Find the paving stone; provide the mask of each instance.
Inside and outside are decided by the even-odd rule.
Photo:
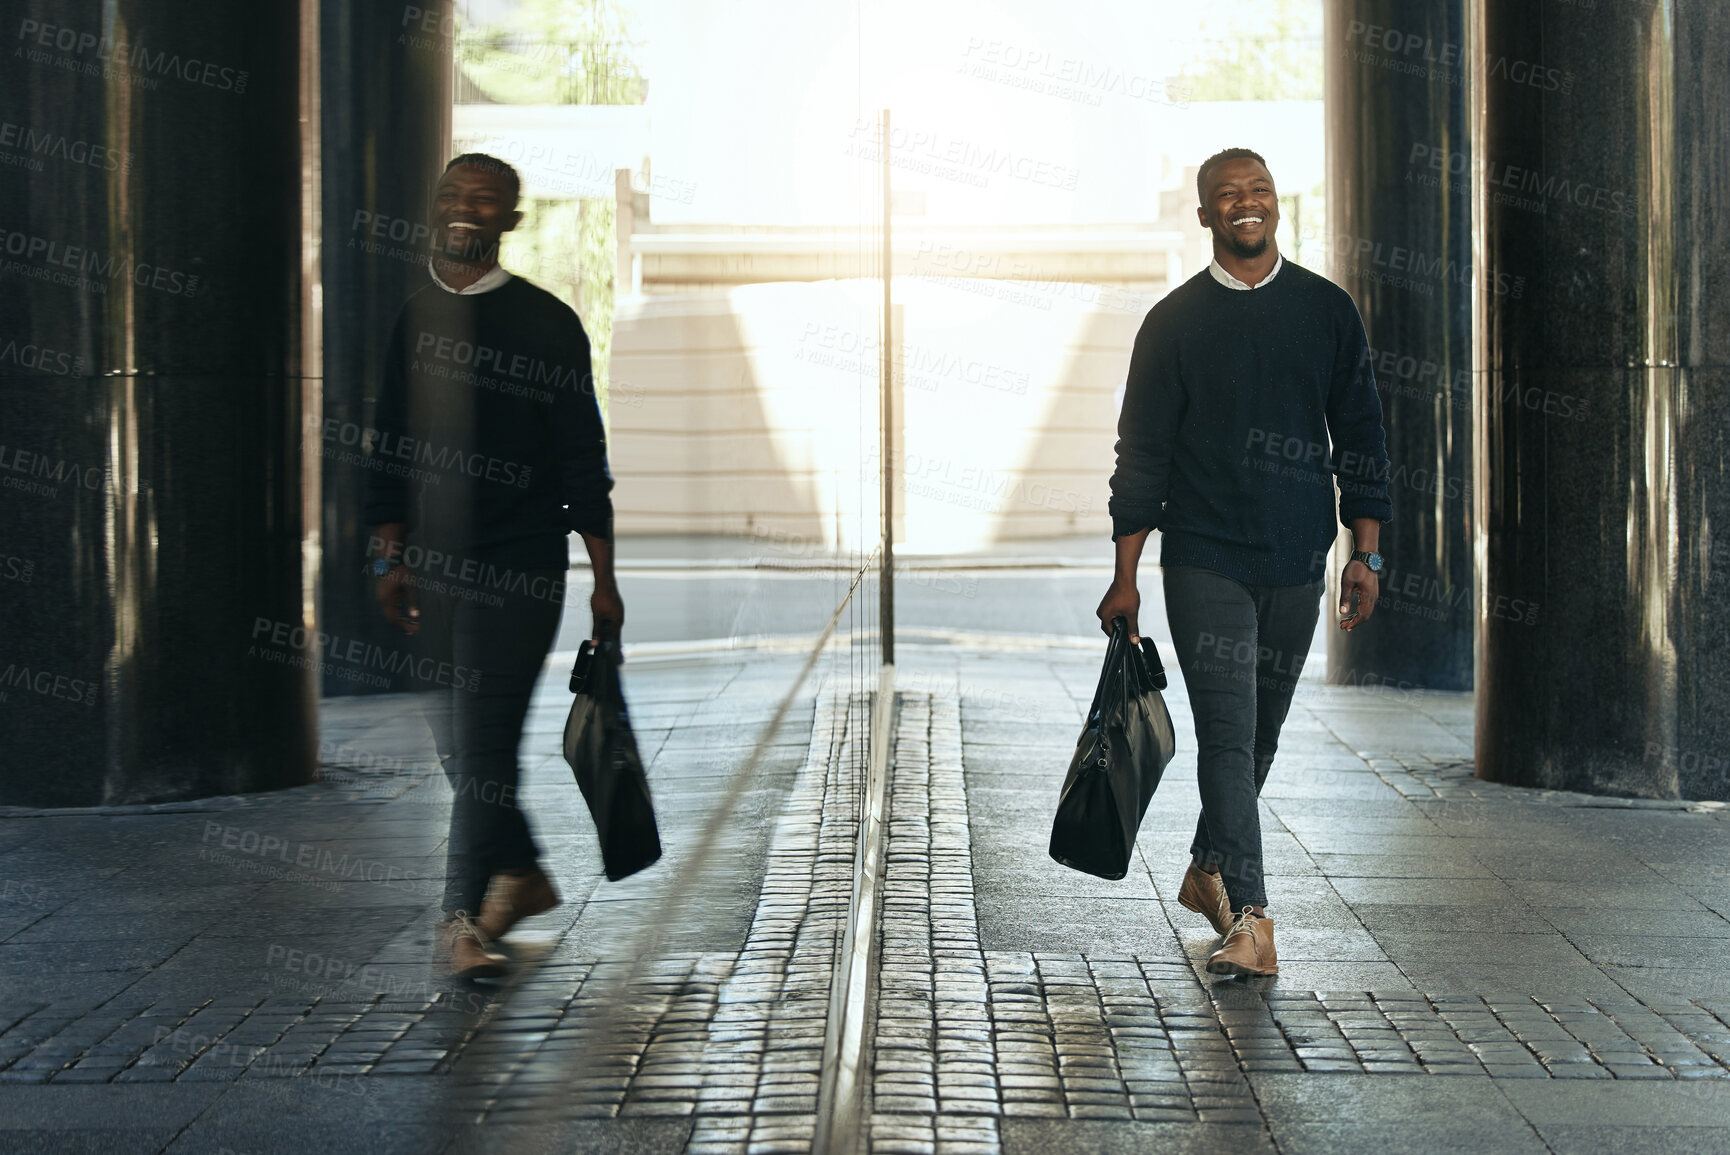
[[[997,918],[994,891],[975,898],[972,872],[980,829],[996,830],[1006,792],[979,791],[971,812],[963,758],[1040,782],[1025,805],[1044,824],[1076,723],[1067,716],[1048,743],[962,746],[967,712],[946,695],[905,694],[897,731],[874,1060],[867,1078],[915,1113],[878,1112],[919,1132],[872,1134],[922,1150],[999,1150],[999,1117],[1081,1124],[1076,1112],[1111,1113],[1103,1127],[1262,1126],[1244,1076],[1314,1079],[1318,1088],[1432,1084],[1389,1074],[1488,1075],[1524,1086],[1581,1079],[1688,1082],[1730,1077],[1730,1009],[1712,1000],[1611,998],[1602,984],[1575,988],[1560,974],[1548,999],[1506,989],[1405,989],[1391,963],[1363,969],[1365,991],[1292,992],[1288,979],[1313,974],[1297,962],[1279,984],[1213,984],[1194,970],[1150,900],[1150,937],[1037,951],[983,950],[981,918]],[[618,1126],[634,1112],[683,1112],[689,1151],[809,1150],[834,933],[846,913],[859,766],[846,747],[811,744],[783,809],[742,946],[655,961],[625,1004],[617,996],[618,968],[598,975],[563,943],[530,977],[474,1015],[435,1012],[437,1001],[245,996],[183,1003],[86,1004],[55,1019],[41,1002],[0,1014],[0,1076],[10,1091],[110,1091],[127,1083],[202,1079],[241,1070],[236,1090],[329,1072],[355,1086],[412,1081],[431,1069],[449,1069],[494,1118],[523,1117],[553,1087],[569,1110]],[[1319,886],[1329,854],[1362,858],[1377,839],[1409,838],[1400,870],[1337,869],[1389,901],[1284,906],[1295,926],[1360,915],[1374,933],[1400,921],[1472,934],[1474,921],[1533,921],[1518,903],[1487,902],[1501,891],[1537,896],[1569,875],[1543,872],[1540,853],[1503,833],[1508,809],[1600,819],[1577,799],[1477,782],[1469,767],[1405,753],[1357,758],[1299,697],[1280,764],[1337,757],[1406,799],[1366,806],[1342,788],[1287,798],[1276,780],[1266,824],[1271,874]],[[1148,861],[1180,843],[1193,818],[1193,763],[1175,765],[1149,816]],[[1099,896],[1127,892],[1058,873],[1078,902],[1051,912],[1073,922],[1134,909]],[[1624,930],[1603,920],[1573,928],[1584,936],[1686,933],[1667,926]],[[1485,848],[1425,875],[1421,862],[1466,840]],[[160,1048],[157,1023],[204,1035],[204,1045]],[[1168,879],[1156,864],[1148,895],[1176,882],[1182,862]],[[1186,817],[1169,808],[1175,787],[1191,791]],[[1311,858],[1305,848],[1325,837],[1348,842]],[[1469,820],[1442,808],[1462,799],[1477,808]],[[1447,889],[1482,890],[1464,910]],[[1344,966],[1315,986],[1351,985]],[[1074,692],[1086,698],[1092,673],[1079,671]],[[545,731],[555,735],[563,713],[551,710]],[[403,960],[425,950],[404,937]],[[685,750],[706,749],[693,728]],[[1171,696],[1183,732],[1181,692]],[[660,720],[671,729],[685,705]],[[1424,828],[1421,839],[1388,832]],[[995,871],[1010,858],[983,856]]]

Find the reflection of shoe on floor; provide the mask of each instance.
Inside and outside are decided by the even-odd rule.
[[[467,913],[459,911],[453,918],[441,924],[438,930],[438,946],[440,958],[446,963],[450,977],[464,980],[500,977],[506,973],[506,960],[504,956],[488,951],[481,935]]]
[[[1205,916],[1219,934],[1224,935],[1229,931],[1233,918],[1228,898],[1220,876],[1206,872],[1192,862],[1185,874],[1178,895],[1179,905]]]
[[[1273,935],[1273,921],[1269,918],[1255,916],[1249,907],[1245,907],[1232,924],[1221,946],[1209,957],[1206,968],[1209,973],[1257,976],[1278,974],[1278,967]]]
[[[475,926],[488,941],[500,938],[521,919],[549,911],[559,904],[560,898],[548,877],[538,867],[528,871],[496,874],[491,880]]]

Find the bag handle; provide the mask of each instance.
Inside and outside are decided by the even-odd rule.
[[[1127,645],[1127,620],[1121,615],[1112,620],[1112,630],[1102,669],[1102,674],[1097,682],[1094,696],[1091,702],[1086,716],[1090,725],[1097,714],[1100,703],[1100,695],[1104,687],[1104,671],[1109,669],[1118,645]]]
[[[1161,692],[1168,688],[1168,678],[1156,647],[1151,638],[1144,635],[1138,647],[1132,648],[1142,659],[1149,683]],[[1111,641],[1108,646],[1105,662],[1107,669],[1111,663],[1115,645],[1129,646],[1127,619],[1120,615],[1113,619]],[[1101,677],[1087,715],[1090,721],[1095,715],[1099,706],[1099,696],[1105,680]]]
[[[1150,637],[1143,635],[1138,648],[1144,662],[1150,683],[1156,688],[1163,691],[1168,687],[1167,675],[1155,645]],[[1112,620],[1113,642],[1121,638],[1127,645],[1128,623],[1124,616],[1119,615]],[[1097,688],[1094,705],[1097,706]]]
[[[580,646],[570,675],[569,688],[572,694],[586,693],[596,655],[605,656],[615,668],[623,662],[616,640],[603,640],[598,645],[592,640],[583,640]]]
[[[581,694],[585,691],[589,674],[591,670],[595,648],[592,641],[584,640],[581,644],[572,668],[569,680],[569,689],[572,694]]]

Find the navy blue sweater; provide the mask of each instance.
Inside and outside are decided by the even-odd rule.
[[[1137,336],[1126,382],[1110,505],[1115,538],[1152,528],[1162,532],[1161,565],[1209,568],[1251,585],[1296,585],[1322,579],[1335,529],[1335,483],[1340,521],[1392,518],[1380,404],[1366,352],[1363,323],[1347,292],[1287,259],[1274,280],[1252,290],[1226,288],[1205,269],[1166,296],[1149,312]]]
[[[576,314],[564,302],[519,276],[494,290],[472,295],[454,294],[426,280],[397,316],[375,410],[366,515],[368,523],[408,522],[412,543],[450,555],[447,567],[470,561],[520,569],[567,568],[567,534],[575,530],[610,539],[612,512],[605,437],[592,379],[589,341]]]

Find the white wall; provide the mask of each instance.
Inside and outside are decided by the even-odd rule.
[[[783,532],[851,549],[868,548],[877,534],[877,281],[831,281],[748,286],[721,296],[664,296],[625,302],[615,316],[610,417],[617,531],[622,534]],[[1135,332],[1151,298],[1000,280],[940,284],[909,278],[896,281],[903,448],[900,539],[910,551],[947,553],[979,548],[996,540],[1108,531],[1107,500],[1120,386]]]

